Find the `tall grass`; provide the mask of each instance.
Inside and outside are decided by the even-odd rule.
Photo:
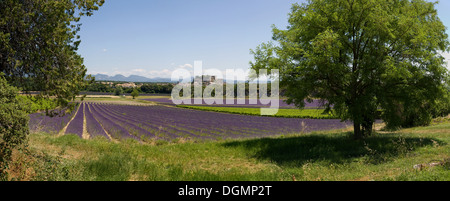
[[[239,180],[252,181],[256,180],[273,181],[312,180],[450,180],[449,167],[448,163],[418,170],[413,167],[417,164],[427,164],[433,161],[444,161],[450,157],[450,123],[446,122],[427,127],[409,129],[388,133],[380,133],[361,141],[354,141],[348,131],[337,131],[319,132],[286,137],[194,143],[187,140],[180,140],[176,142],[154,143],[143,144],[133,140],[128,140],[119,143],[111,142],[103,138],[96,138],[92,140],[83,140],[76,136],[69,135],[58,137],[42,133],[30,135],[30,146],[27,153],[15,153],[16,161],[11,170],[11,177],[20,180],[63,180],[112,181],[134,180],[181,181],[192,180],[211,181],[220,180],[230,181]]]

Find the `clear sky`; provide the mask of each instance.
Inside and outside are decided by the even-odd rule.
[[[203,60],[203,69],[212,68],[223,70],[233,68],[247,69],[253,58],[249,51],[263,42],[271,41],[273,24],[280,28],[286,28],[288,16],[292,3],[304,1],[286,0],[106,0],[105,4],[92,17],[86,17],[81,20],[83,24],[79,33],[82,41],[78,52],[84,57],[85,64],[90,74],[104,73],[109,75],[122,74],[127,76],[132,74],[150,77],[170,77],[172,71],[180,67],[191,68],[195,60]],[[450,27],[450,1],[442,0],[438,7],[438,11],[441,19],[447,27]],[[445,55],[450,59],[450,54]]]

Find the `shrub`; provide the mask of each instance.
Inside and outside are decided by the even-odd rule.
[[[123,89],[121,87],[117,87],[114,92],[114,95],[119,96],[122,94],[123,94]]]
[[[8,177],[7,172],[11,158],[12,150],[16,148],[20,145],[24,144],[29,133],[28,123],[29,119],[27,105],[29,104],[25,104],[17,98],[18,94],[18,89],[9,85],[8,84],[4,77],[0,75],[0,180],[6,180]]]
[[[450,113],[450,88],[449,91],[446,95],[446,96],[439,100],[438,101],[436,108],[432,111],[434,119],[435,118],[440,117],[444,117],[449,115]]]
[[[135,90],[134,88],[131,94],[131,95],[133,98],[134,100],[138,95],[139,97],[139,92],[135,87]]]

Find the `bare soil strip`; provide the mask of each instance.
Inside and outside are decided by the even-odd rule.
[[[87,105],[83,103],[83,115],[84,113],[83,120],[83,127],[82,138],[85,139],[90,139],[90,136],[87,130],[87,125],[86,114],[85,105]]]

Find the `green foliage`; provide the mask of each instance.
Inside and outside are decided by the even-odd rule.
[[[446,90],[445,96],[438,100],[436,106],[433,111],[433,118],[442,117],[444,117],[450,115],[450,84],[449,86],[450,82],[449,81],[445,90]]]
[[[338,117],[332,115],[327,113],[322,109],[307,109],[303,110],[293,109],[279,109],[277,114],[273,115],[273,117],[297,118],[320,119],[337,119]],[[260,116],[261,112],[260,108],[253,108],[231,107],[218,107],[202,106],[180,105],[176,106],[179,107],[198,110],[209,111],[229,113],[247,115],[251,115]]]
[[[43,109],[47,111],[56,106],[68,107],[73,110],[74,104],[69,104],[92,79],[86,75],[86,68],[83,64],[83,59],[77,52],[80,41],[77,32],[81,29],[79,23],[81,16],[89,16],[103,4],[105,0],[63,0],[59,1],[37,0],[0,0],[0,114],[0,179],[7,178],[5,172],[11,159],[12,150],[25,142],[28,132],[28,113]],[[18,90],[10,85],[18,87],[24,92],[41,91],[38,95],[28,98],[18,97]]]
[[[267,69],[279,69],[281,87],[286,89],[285,94],[288,98],[288,103],[293,103],[300,108],[304,107],[304,100],[313,97],[326,100],[328,109],[333,109],[342,120],[350,120],[354,122],[355,137],[360,138],[371,133],[377,109],[383,109],[383,120],[393,126],[416,125],[427,125],[430,121],[432,108],[436,108],[437,102],[444,94],[443,85],[446,79],[447,73],[441,51],[448,51],[449,43],[445,27],[438,17],[434,4],[423,0],[414,1],[408,0],[366,0],[358,1],[336,0],[312,0],[300,5],[295,3],[289,16],[289,24],[286,31],[273,27],[273,38],[277,43],[265,43],[252,50],[255,60],[251,65],[254,70]]]
[[[147,93],[159,93],[170,94],[172,90],[173,86],[173,84],[167,83],[148,83],[144,84],[140,87],[136,88],[138,92]],[[115,88],[109,84],[103,84],[100,82],[94,82],[87,85],[84,89],[85,91],[94,92],[109,92],[113,93],[115,92]],[[123,92],[121,93],[132,93],[134,89],[134,88],[123,88]],[[120,83],[124,83],[122,82],[116,82],[110,81],[110,83],[114,83],[114,85]]]
[[[169,94],[172,92],[173,86],[172,84],[164,84],[152,83],[148,83],[150,84],[145,84],[140,87],[140,91],[144,93],[162,93]]]
[[[57,104],[64,107],[68,106],[70,101],[74,100],[76,96],[83,87],[91,81],[90,75],[86,77],[86,68],[83,64],[83,59],[77,52],[80,41],[77,34],[81,26],[79,22],[82,16],[89,16],[103,4],[105,0],[66,0],[58,1],[36,0],[25,0],[21,1],[11,0],[1,0],[0,5],[0,72],[4,73],[6,78],[11,85],[19,87],[24,91],[36,90],[40,91],[39,97],[49,98],[54,97]]]
[[[90,84],[86,87],[86,89],[84,90],[91,92],[112,92],[114,91],[112,87],[109,85],[103,84],[98,82],[94,82]]]
[[[134,99],[139,96],[139,92],[136,88],[132,90],[134,91],[131,92],[131,95],[133,98]]]
[[[30,113],[35,113],[41,111],[47,111],[55,109],[57,106],[57,105],[53,99],[35,98],[37,97],[30,96],[21,95],[17,96],[18,101],[21,102],[28,105],[28,110],[29,108]]]
[[[425,126],[431,123],[433,118],[444,117],[450,114],[450,98],[449,94],[450,90],[444,87],[436,89],[439,92],[433,92],[439,95],[434,95],[436,99],[435,100],[419,101],[427,99],[424,97],[416,97],[420,95],[425,96],[433,96],[430,91],[422,92],[414,94],[409,94],[410,96],[404,96],[397,101],[390,103],[392,104],[385,107],[392,107],[388,110],[385,110],[383,114],[383,119],[387,120],[387,128],[390,129],[406,128],[420,126]],[[426,82],[423,83],[427,84]]]
[[[114,91],[114,95],[119,96],[122,94],[123,94],[123,91],[122,87],[116,87]]]
[[[4,78],[0,75],[0,180],[5,180],[8,176],[6,171],[9,167],[9,163],[11,162],[11,155],[13,150],[25,142],[27,137],[29,133],[28,124],[29,119],[28,115],[29,111],[29,105],[22,102],[18,99],[18,90],[14,87],[10,86]]]

